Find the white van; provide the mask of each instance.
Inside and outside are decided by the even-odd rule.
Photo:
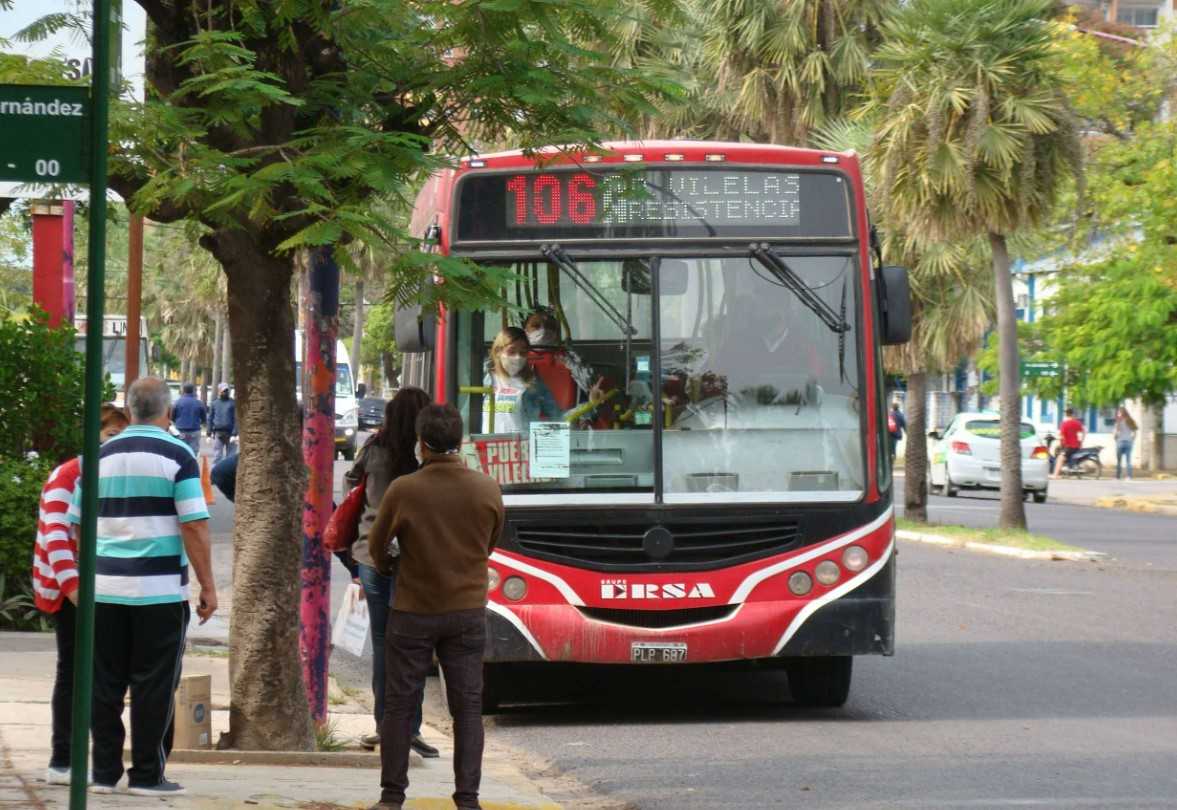
[[[336,351],[335,428],[335,448],[348,460],[354,460],[357,447],[357,433],[358,427],[354,377],[352,373],[349,353],[343,341],[337,341]],[[300,404],[302,393],[302,370],[304,335],[302,330],[295,330],[295,345],[294,350],[296,382],[296,393]]]

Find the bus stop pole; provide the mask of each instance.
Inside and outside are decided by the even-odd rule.
[[[140,345],[143,337],[140,330],[141,314],[143,254],[144,219],[141,214],[130,213],[126,318],[127,322],[125,352],[125,392],[138,377],[141,363],[146,358],[141,358]]]
[[[71,755],[70,810],[85,810],[87,801],[89,745],[93,676],[98,462],[100,410],[103,386],[102,349],[103,334],[107,174],[108,98],[110,75],[110,41],[111,11],[110,0],[93,0],[93,15],[90,142],[90,180],[89,185],[90,221],[88,248],[86,363],[84,398],[84,433],[82,471],[82,512],[81,539],[78,545],[79,578],[75,646]]]

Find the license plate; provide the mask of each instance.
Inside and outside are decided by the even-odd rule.
[[[637,642],[632,642],[631,647],[631,663],[656,664],[683,663],[687,661],[687,643]]]

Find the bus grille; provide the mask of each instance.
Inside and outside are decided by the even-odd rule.
[[[798,521],[776,521],[734,527],[703,523],[672,523],[657,525],[604,525],[575,527],[527,524],[517,524],[515,537],[520,548],[527,552],[551,558],[560,558],[579,563],[625,566],[692,564],[723,564],[739,559],[758,557],[787,550],[800,540]],[[652,553],[646,542],[647,534],[658,529],[669,531],[673,544],[668,552]]]
[[[625,626],[652,629],[663,629],[723,619],[731,615],[739,606],[735,605],[720,605],[718,606],[668,610],[650,610],[612,609],[588,607],[578,607],[579,611],[588,618]]]

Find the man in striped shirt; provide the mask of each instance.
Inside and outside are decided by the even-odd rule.
[[[130,688],[132,764],[127,771],[129,792],[134,795],[163,796],[182,794],[183,789],[163,776],[170,747],[175,691],[178,683],[189,612],[188,566],[191,562],[201,589],[197,614],[204,623],[218,607],[212,572],[208,520],[196,459],[188,445],[169,434],[170,391],[162,380],[148,377],[133,382],[126,396],[132,425],[100,449],[95,598],[95,663],[92,719],[94,792],[112,793],[123,774],[122,752],[126,731],[121,718],[126,694]],[[80,524],[82,493],[78,486],[70,512],[70,521]]]
[[[47,778],[48,784],[70,784],[73,669],[78,581],[76,544],[70,534],[68,513],[80,473],[80,457],[73,457],[53,470],[42,490],[33,562],[33,583],[35,604],[38,609],[53,616],[57,651],[57,661],[51,705],[52,723],[52,749]],[[101,440],[104,444],[128,426],[124,409],[108,403],[101,408]]]

